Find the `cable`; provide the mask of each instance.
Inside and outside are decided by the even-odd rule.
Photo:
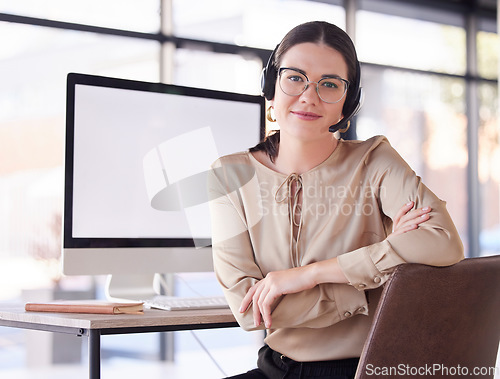
[[[176,273],[175,274],[175,278],[181,280],[184,284],[187,287],[194,293],[198,296],[200,297],[204,297],[204,295],[203,295],[193,288],[186,279],[185,279],[180,275]]]
[[[202,342],[194,332],[193,330],[190,330],[191,334],[206,353],[219,370],[223,375],[225,377],[227,377],[227,374],[225,372],[212,355]]]
[[[195,334],[193,330],[189,330],[191,334],[196,341],[209,357],[224,377],[228,376],[219,364],[196,334]],[[160,285],[165,293],[169,295],[169,286],[163,275],[157,275],[158,280]],[[180,280],[194,293],[198,296],[202,297],[204,296],[194,289],[183,277],[176,273],[174,273],[175,278]]]

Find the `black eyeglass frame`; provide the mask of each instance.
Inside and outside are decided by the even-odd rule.
[[[316,84],[316,91],[320,99],[324,102],[330,104],[335,104],[341,101],[346,95],[348,91],[350,83],[349,81],[339,76],[334,75],[321,78],[318,82],[310,81],[306,74],[302,71],[298,69],[286,67],[280,67],[278,70],[278,83],[280,88],[286,95],[291,96],[299,96],[303,93],[308,89],[309,85],[313,83]],[[334,79],[341,80],[345,85],[345,89],[343,94],[340,99],[334,102],[329,102],[324,100],[321,96],[319,92],[319,83],[326,79]],[[302,75],[306,78],[306,82],[303,90],[299,93],[295,95],[291,95],[284,91],[281,85],[281,75],[284,70],[290,70],[298,73]]]

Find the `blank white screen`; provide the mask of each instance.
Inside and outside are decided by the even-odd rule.
[[[200,225],[190,225],[194,220],[188,220],[184,211],[159,211],[150,207],[150,196],[162,185],[161,170],[162,165],[167,173],[166,183],[181,179],[184,172],[190,174],[207,170],[217,156],[245,150],[259,142],[261,112],[259,104],[243,102],[102,87],[77,84],[75,90],[73,212],[73,224],[72,237],[78,238],[210,238],[210,225],[205,225],[209,219],[207,214],[196,218]],[[144,166],[145,157],[149,154],[150,162],[153,151],[159,151],[162,158],[157,167],[153,165]],[[208,212],[208,208],[201,204],[202,212]],[[191,229],[197,230],[197,235],[193,237]]]

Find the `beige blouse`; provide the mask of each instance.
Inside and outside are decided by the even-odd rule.
[[[238,310],[242,299],[251,286],[270,272],[337,257],[342,270],[350,284],[323,284],[299,293],[282,296],[272,313],[273,327],[267,331],[266,343],[273,349],[297,361],[313,361],[359,357],[371,323],[371,318],[377,304],[381,286],[396,266],[406,262],[415,262],[438,266],[449,265],[463,259],[463,247],[456,229],[446,209],[445,203],[435,196],[381,135],[365,141],[340,141],[334,152],[320,165],[300,175],[287,176],[276,172],[261,164],[248,151],[223,157],[213,163],[209,186],[215,272],[236,319],[244,330],[263,329],[254,327],[251,308],[242,315]],[[387,237],[392,227],[392,219],[400,208],[409,201],[415,201],[415,207],[432,206],[431,218],[417,229],[397,236]],[[303,194],[299,210],[296,193],[290,192],[293,187]]]

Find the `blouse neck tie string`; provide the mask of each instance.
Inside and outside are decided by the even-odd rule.
[[[275,201],[278,203],[282,203],[287,202],[288,206],[288,213],[290,228],[290,241],[289,250],[292,267],[296,267],[300,266],[300,259],[298,246],[302,227],[302,216],[300,200],[300,193],[303,187],[301,175],[292,173],[283,181],[276,191],[275,196]],[[298,228],[297,229],[296,237],[294,241],[294,227]]]

